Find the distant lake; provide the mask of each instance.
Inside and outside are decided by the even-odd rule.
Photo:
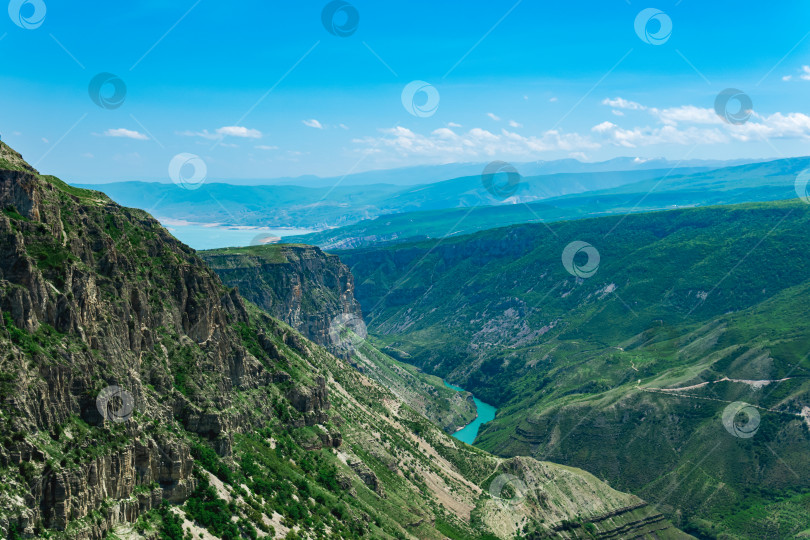
[[[170,220],[160,221],[174,237],[196,250],[203,250],[230,247],[243,247],[258,243],[257,239],[267,237],[287,237],[317,232],[313,230],[290,228],[277,229],[257,228],[242,228],[192,223],[177,223]]]
[[[452,435],[453,437],[466,443],[472,445],[476,438],[481,425],[493,420],[496,414],[497,408],[489,404],[485,403],[473,396],[478,415],[476,419]],[[457,391],[464,391],[464,389],[444,381],[445,386]]]

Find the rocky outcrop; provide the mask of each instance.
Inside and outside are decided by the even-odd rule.
[[[286,396],[291,405],[299,412],[303,414],[303,419],[298,422],[300,425],[312,426],[319,424],[326,424],[329,420],[329,416],[327,412],[330,409],[331,405],[328,399],[328,390],[326,386],[326,380],[322,377],[318,377],[314,386],[294,386],[287,392]]]
[[[200,256],[211,266],[228,286],[237,287],[243,296],[273,316],[285,322],[313,341],[328,348],[333,345],[330,330],[339,316],[352,316],[362,319],[360,305],[354,297],[354,280],[352,274],[337,256],[328,254],[313,246],[273,244],[243,248],[232,248],[199,252]]]
[[[358,476],[362,480],[364,484],[381,497],[385,497],[385,493],[376,474],[364,463],[359,460],[350,460],[348,463],[351,468]]]
[[[170,502],[183,502],[195,487],[195,482],[191,475],[192,460],[187,447],[176,443],[168,443],[163,448],[150,441],[145,444],[137,441],[131,445],[112,454],[101,456],[74,470],[49,470],[45,468],[32,487],[28,504],[32,509],[38,504],[41,510],[40,517],[45,527],[59,530],[63,530],[71,519],[87,515],[109,499],[121,501],[117,517],[114,511],[110,516],[110,523],[131,521],[144,511],[148,510],[164,499]],[[135,486],[156,486],[149,491],[135,494]],[[134,495],[137,501],[129,501]]]

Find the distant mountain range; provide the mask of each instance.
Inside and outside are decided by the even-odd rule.
[[[357,185],[386,184],[408,186],[434,183],[449,179],[479,175],[489,163],[481,162],[436,165],[424,165],[350,174],[343,177],[338,176],[324,178],[312,176],[278,178],[266,181],[256,180],[237,180],[227,182],[232,184],[253,185],[269,184],[280,185],[298,185],[312,187],[330,187],[339,182],[343,186]],[[535,176],[562,173],[580,173],[682,168],[715,168],[755,162],[760,160],[692,160],[674,161],[661,158],[620,157],[600,162],[583,162],[575,159],[543,160],[516,162],[512,164],[522,176]]]
[[[403,186],[383,183],[351,186],[307,187],[288,185],[260,186],[241,186],[219,183],[208,183],[195,190],[188,190],[173,184],[131,182],[77,186],[98,189],[125,206],[143,209],[160,217],[202,223],[219,223],[231,225],[322,229],[349,225],[365,219],[407,212],[535,202],[553,197],[613,188],[654,179],[670,174],[681,175],[708,171],[707,167],[683,167],[676,169],[657,169],[641,168],[634,170],[556,173],[532,176],[524,175],[514,194],[502,200],[484,187],[481,169],[473,175],[414,186]]]
[[[324,249],[345,249],[418,239],[447,237],[520,223],[548,222],[685,207],[788,199],[794,197],[796,176],[810,165],[810,158],[792,158],[695,172],[688,169],[677,169],[671,173],[658,176],[659,170],[654,170],[655,177],[608,187],[585,190],[583,186],[577,186],[577,193],[543,198],[542,202],[411,212],[382,216],[341,227],[289,238],[294,241],[318,245]],[[552,186],[557,179],[559,186],[582,179],[585,174],[543,176],[543,186]],[[595,177],[607,182],[606,174],[621,174],[627,180],[635,173],[594,173]],[[518,194],[530,192],[532,188],[527,178],[527,187]],[[587,185],[594,185],[593,177]]]
[[[279,177],[242,179],[238,178],[212,179],[212,183],[223,183],[243,186],[288,185],[314,188],[339,186],[364,186],[378,184],[386,184],[398,186],[409,186],[429,184],[455,178],[480,175],[488,163],[484,162],[471,162],[434,165],[422,165],[367,171],[336,176],[322,177],[314,175],[305,175],[294,177]],[[524,176],[534,176],[561,173],[602,172],[634,170],[685,168],[715,168],[764,161],[761,159],[713,160],[682,160],[676,161],[660,158],[620,157],[600,162],[583,162],[575,159],[541,160],[511,163]],[[95,190],[110,182],[73,182],[77,185],[81,184],[92,185]],[[169,178],[139,180],[145,183],[171,183]]]

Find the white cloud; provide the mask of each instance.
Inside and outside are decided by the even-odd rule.
[[[751,121],[739,126],[732,126],[731,135],[737,140],[743,141],[756,140],[763,140],[767,138],[785,138],[810,139],[810,117],[802,113],[789,113],[785,114],[779,112],[764,117],[754,113]]]
[[[215,133],[210,133],[207,129],[199,132],[196,132],[188,130],[181,132],[176,132],[176,134],[181,136],[196,137],[200,137],[206,139],[213,140],[217,140],[222,138],[221,136]]]
[[[780,80],[787,82],[794,80],[794,78],[806,81],[810,81],[810,65],[802,65],[798,71],[797,75],[790,74],[782,76]]]
[[[524,126],[514,120],[510,120],[509,122],[509,126],[513,128],[520,128]]]
[[[199,131],[191,131],[189,130],[176,133],[181,136],[198,137],[209,140],[221,140],[228,136],[232,137],[247,138],[252,138],[257,139],[263,136],[259,130],[238,126],[227,126],[216,129],[214,133],[210,132],[206,129]]]
[[[489,112],[487,113],[486,113],[489,118],[497,122],[501,120],[502,119],[493,113]]]
[[[675,126],[667,125],[660,127],[652,127],[648,126],[626,129],[610,122],[604,122],[592,128],[592,132],[603,136],[606,143],[627,148],[634,148],[641,146],[664,144],[691,145],[698,144],[709,144],[727,142],[728,138],[718,129],[710,129],[691,127],[684,129],[680,129]]]
[[[391,129],[381,129],[378,135],[353,139],[358,152],[364,155],[373,155],[386,164],[406,162],[415,157],[434,162],[446,163],[468,159],[484,159],[488,158],[509,159],[532,158],[544,152],[564,152],[570,155],[578,155],[608,146],[631,148],[660,145],[684,146],[724,144],[737,142],[760,141],[777,138],[791,138],[810,142],[810,116],[800,113],[776,113],[765,116],[753,113],[749,121],[741,125],[728,124],[713,109],[687,105],[663,108],[656,108],[622,98],[612,98],[602,101],[604,105],[611,107],[614,121],[604,121],[581,133],[552,130],[528,136],[513,131],[519,124],[511,119],[508,123],[511,129],[488,130],[478,127],[462,131],[460,124],[452,123],[428,133],[418,133],[402,126]],[[635,126],[621,125],[628,121],[624,115],[626,110],[643,111],[642,122]]]
[[[346,125],[342,123],[338,125],[340,126],[339,127],[345,130],[349,130],[350,128]]]
[[[557,102],[558,100],[558,98],[557,97],[553,97],[549,99],[549,102]]]
[[[591,131],[598,133],[604,133],[614,129],[618,128],[618,126],[608,121],[605,121],[593,127]]]
[[[368,137],[354,140],[355,144],[362,145],[361,152],[367,154],[381,154],[386,148],[402,159],[415,156],[432,158],[443,161],[458,159],[503,156],[525,157],[541,152],[553,150],[572,151],[576,150],[598,148],[599,144],[575,133],[568,134],[554,130],[548,131],[539,136],[526,137],[504,129],[499,132],[493,132],[480,128],[474,128],[464,133],[458,133],[448,128],[440,128],[426,135],[417,133],[401,126],[395,128],[381,130],[382,137]]]
[[[265,150],[277,150],[278,148],[277,146],[263,145],[259,145],[255,146],[256,149]]]
[[[611,122],[603,122],[590,129],[593,133],[603,136],[607,143],[630,148],[660,144],[670,144],[685,145],[759,141],[775,138],[789,138],[810,140],[810,117],[802,113],[775,113],[764,117],[754,113],[748,122],[740,125],[726,124],[713,110],[688,105],[660,110],[655,108],[646,109],[663,125],[623,128]]]
[[[216,129],[216,133],[221,136],[229,136],[243,138],[261,138],[262,134],[259,130],[246,128],[241,126],[227,126]]]
[[[669,125],[677,125],[681,123],[710,124],[724,124],[723,120],[719,117],[713,109],[701,108],[691,105],[675,107],[660,110],[655,108],[650,108],[649,112],[656,117],[662,122]]]
[[[311,119],[307,120],[303,120],[303,124],[309,127],[319,129],[324,129],[323,125],[316,119]]]
[[[42,139],[41,137],[41,141],[46,144],[49,144],[49,140],[47,138],[43,137]]]
[[[137,140],[149,140],[149,137],[141,133],[123,128],[118,128],[116,129],[109,129],[104,132],[103,135],[109,137],[127,138]]]
[[[433,132],[433,135],[440,139],[444,139],[447,140],[456,138],[457,136],[455,132],[448,128],[439,128]]]
[[[609,106],[615,109],[640,110],[645,110],[646,107],[638,103],[632,101],[626,100],[620,97],[615,98],[607,98],[602,101],[602,104]]]

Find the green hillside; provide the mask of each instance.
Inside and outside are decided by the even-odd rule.
[[[810,206],[798,201],[690,209],[538,225],[511,226],[457,238],[340,253],[355,275],[358,296],[377,344],[406,352],[409,362],[456,382],[499,408],[498,415],[479,435],[478,446],[502,455],[530,455],[574,465],[651,500],[686,530],[705,537],[790,538],[810,527],[804,511],[810,494],[808,416],[810,401],[810,302],[806,301],[810,285]],[[574,240],[588,242],[598,250],[601,261],[593,278],[575,278],[562,266],[562,250]],[[721,421],[724,410],[737,400],[759,407],[760,420],[754,438],[733,437]]]

